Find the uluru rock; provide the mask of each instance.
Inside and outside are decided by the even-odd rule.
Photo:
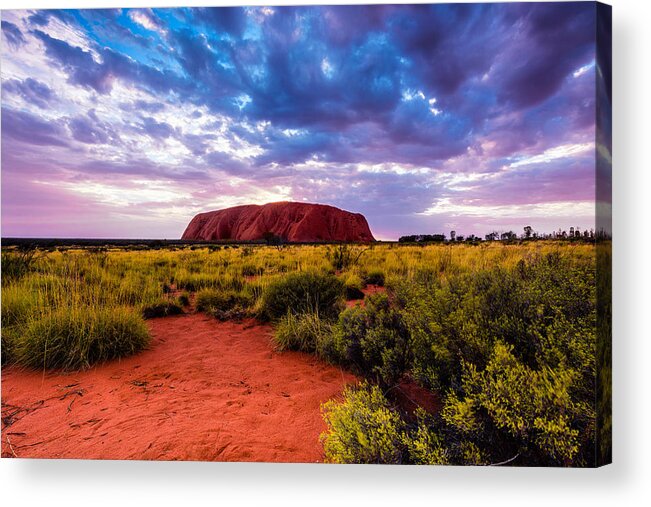
[[[371,242],[375,240],[363,214],[348,212],[329,205],[294,202],[277,202],[263,205],[245,205],[197,214],[191,221],[183,234],[182,239],[195,240],[222,240],[253,241],[263,239],[270,234],[289,242],[328,242],[332,241],[355,242]]]

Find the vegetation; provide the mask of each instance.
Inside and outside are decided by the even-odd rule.
[[[275,341],[276,345],[279,350],[292,350],[318,354],[324,359],[332,361],[336,358],[332,348],[333,325],[325,319],[321,319],[317,313],[310,313],[296,314],[289,312],[281,318],[277,325],[275,336]]]
[[[58,368],[69,370],[86,368],[95,363],[130,355],[143,349],[149,344],[149,335],[142,319],[129,308],[60,308],[44,315],[40,319],[31,321],[23,330],[20,339],[13,346],[12,353],[19,364],[36,368]]]
[[[342,401],[330,401],[322,408],[328,431],[322,436],[327,459],[332,462],[586,466],[595,465],[595,448],[607,460],[610,447],[610,377],[608,367],[597,376],[597,365],[610,365],[609,244],[575,240],[534,240],[535,232],[525,230],[524,239],[513,242],[454,241],[428,244],[326,245],[206,245],[142,248],[136,246],[46,249],[2,248],[2,361],[35,368],[77,369],[142,350],[149,343],[144,318],[201,310],[221,319],[255,316],[270,321],[275,328],[275,346],[280,350],[301,350],[350,370],[364,379],[360,386],[346,390]],[[396,386],[407,378],[440,395],[441,411],[406,413],[394,396]],[[362,299],[369,285],[385,287],[379,294],[364,297],[364,304],[345,308],[344,299]]]
[[[203,289],[196,294],[196,304],[197,310],[209,313],[219,320],[224,320],[242,318],[248,315],[252,301],[252,296],[244,291],[237,291],[230,289]]]
[[[340,362],[348,366],[359,374],[366,376],[385,388],[396,384],[405,372],[410,359],[409,340],[408,330],[400,312],[391,303],[385,294],[377,294],[368,298],[365,307],[358,306],[347,309],[340,314],[334,337],[334,349]]]
[[[261,306],[261,315],[269,319],[277,319],[289,313],[299,314],[304,313],[314,313],[325,318],[336,316],[341,308],[344,291],[344,285],[342,281],[333,275],[319,273],[312,271],[297,273],[292,273],[274,280],[264,289]]]
[[[341,314],[335,340],[336,350],[353,369],[371,379],[387,393],[406,371],[420,384],[444,395],[442,412],[410,422],[386,399],[385,405],[401,418],[403,430],[393,456],[400,455],[405,463],[568,465],[594,465],[596,410],[594,400],[596,385],[596,300],[594,247],[566,251],[548,246],[536,252],[523,252],[520,247],[502,251],[503,258],[489,265],[477,261],[465,266],[452,260],[433,272],[416,269],[408,279],[393,279],[390,285],[393,301],[386,296],[367,298],[366,308],[350,308]],[[358,453],[360,443],[370,438],[361,428],[352,443],[348,437],[339,439],[340,445],[350,446],[348,452],[326,450],[329,460],[356,462],[365,459],[365,452]],[[374,412],[378,400],[361,410],[357,405],[369,397],[355,397],[356,408],[345,398],[340,415],[348,410]],[[339,437],[340,428],[328,419],[328,438]]]
[[[322,435],[327,460],[334,463],[401,463],[403,459],[401,441],[404,423],[396,412],[392,410],[382,392],[377,386],[364,384],[357,388],[348,388],[343,392],[344,399],[343,404],[331,401],[323,405],[322,409],[325,420],[331,431]]]

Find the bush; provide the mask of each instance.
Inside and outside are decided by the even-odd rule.
[[[453,464],[506,463],[546,466],[572,465],[581,466],[594,464],[595,436],[595,287],[594,264],[573,258],[565,258],[553,252],[547,255],[527,257],[507,267],[502,266],[398,287],[396,292],[410,331],[414,356],[412,373],[421,384],[446,392],[441,425],[425,425],[418,438],[414,437],[414,453],[422,452],[419,459],[427,461],[430,454],[436,460],[443,456]]]
[[[580,432],[573,422],[582,419],[585,408],[572,402],[571,392],[576,379],[576,373],[567,369],[554,370],[547,368],[540,371],[533,370],[524,365],[514,356],[512,347],[498,343],[486,368],[480,372],[471,364],[464,365],[463,384],[464,399],[453,395],[447,397],[442,414],[447,425],[463,437],[474,439],[480,446],[486,446],[486,428],[494,427],[503,434],[504,441],[521,442],[511,453],[528,454],[527,461],[554,464],[571,463],[580,451],[580,439],[592,439],[594,430],[592,426]],[[498,459],[509,459],[507,454]]]
[[[405,426],[399,415],[391,410],[386,399],[378,387],[364,383],[357,387],[347,387],[343,392],[344,400],[340,403],[332,400],[322,405],[322,413],[328,428],[321,436],[325,452],[326,461],[333,463],[361,464],[376,463],[402,463],[404,451],[402,432]]]
[[[355,300],[364,298],[364,294],[362,291],[363,284],[362,280],[358,275],[354,274],[350,274],[344,279],[345,293],[346,300]]]
[[[385,276],[383,272],[379,270],[371,270],[364,276],[364,280],[365,284],[368,284],[380,286],[385,286]]]
[[[178,315],[183,313],[183,308],[176,302],[163,299],[159,302],[152,304],[143,307],[142,312],[143,317],[146,319],[169,316],[170,315]]]
[[[252,298],[246,293],[229,290],[205,289],[197,293],[196,298],[196,306],[199,311],[204,311],[213,312],[217,310],[224,312],[232,310],[238,307],[242,309],[246,308],[252,304]]]
[[[403,442],[406,446],[409,457],[409,461],[414,464],[434,465],[450,463],[449,452],[433,418],[422,409],[420,407],[416,412],[417,421],[414,428],[410,431],[403,434]]]
[[[328,322],[319,318],[318,314],[310,313],[294,315],[290,312],[278,322],[274,337],[274,341],[279,351],[288,350],[301,351],[311,353],[316,353],[321,357],[327,360],[331,360],[332,356],[333,330],[332,325]]]
[[[399,311],[392,307],[386,294],[376,294],[367,298],[366,306],[349,308],[341,313],[335,333],[334,344],[337,355],[343,363],[351,366],[354,370],[384,386],[388,386],[396,384],[409,366],[411,357],[409,333]]]
[[[326,256],[335,270],[340,271],[349,267],[353,262],[353,250],[350,245],[343,243],[328,249]]]
[[[312,272],[299,272],[286,275],[271,282],[264,290],[261,304],[260,317],[273,320],[285,316],[288,312],[296,314],[305,313],[314,313],[325,319],[336,317],[341,309],[344,290],[344,283],[333,275],[323,274]]]
[[[27,367],[38,368],[58,368],[66,370],[74,370],[86,368],[95,363],[118,358],[133,354],[145,348],[149,343],[149,336],[147,328],[141,316],[126,307],[103,308],[87,307],[69,308],[65,307],[54,310],[27,324],[23,332],[15,341],[13,352],[16,362]]]
[[[1,254],[1,269],[3,282],[9,280],[21,278],[30,272],[34,270],[35,262],[37,258],[37,252],[36,248],[30,245],[24,245],[12,251],[3,250]]]

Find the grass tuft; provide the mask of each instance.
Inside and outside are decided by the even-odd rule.
[[[133,354],[147,347],[150,339],[147,328],[141,316],[131,309],[124,307],[104,308],[80,307],[78,308],[60,308],[44,315],[40,319],[31,321],[25,328],[23,333],[13,341],[12,353],[16,362],[24,366],[36,368],[51,368],[67,370],[75,370],[87,368],[96,363]]]

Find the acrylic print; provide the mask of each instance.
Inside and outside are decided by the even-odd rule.
[[[42,458],[592,467],[611,462],[610,315],[611,114],[610,7],[595,2],[53,10],[3,10],[2,14],[2,458]]]

